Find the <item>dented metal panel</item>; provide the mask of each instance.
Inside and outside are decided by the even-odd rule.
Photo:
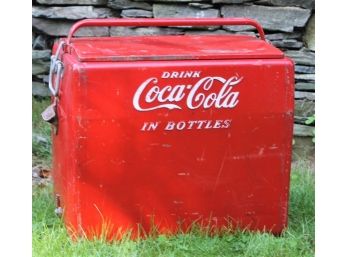
[[[63,48],[64,52],[60,57],[64,65],[64,71],[59,89],[56,107],[59,124],[57,134],[53,134],[53,161],[55,190],[59,195],[65,221],[72,236],[87,235],[90,239],[108,226],[108,236],[119,236],[131,228],[135,237],[149,232],[154,225],[162,233],[170,233],[189,228],[193,222],[219,229],[229,224],[252,230],[264,230],[279,234],[287,225],[287,216],[292,139],[294,75],[293,62],[279,54],[277,49],[260,39],[249,39],[231,36],[231,49],[240,47],[239,39],[245,42],[243,49],[249,49],[254,57],[222,58],[211,37],[200,36],[201,48],[210,53],[207,59],[197,51],[193,50],[189,60],[172,60],[172,53],[162,44],[150,47],[154,52],[161,53],[151,60],[139,54],[136,59],[118,51],[119,39],[106,38],[74,40]],[[178,54],[188,50],[195,39],[190,36],[174,36],[174,42],[181,42],[182,48],[176,44]],[[267,44],[267,53],[278,53],[273,57],[265,54],[264,59],[259,49],[253,49],[253,40]],[[128,41],[129,53],[138,47],[137,42]],[[102,42],[108,42],[108,48],[102,49]]]

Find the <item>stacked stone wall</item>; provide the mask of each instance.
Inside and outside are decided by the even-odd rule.
[[[33,28],[32,39],[32,76],[33,80],[32,87],[34,97],[46,97],[50,94],[47,89],[47,81],[52,44],[59,37],[66,36],[70,28],[76,21],[87,18],[134,18],[191,17],[200,18],[205,17],[209,18],[224,17],[246,17],[255,19],[261,23],[266,33],[266,37],[271,43],[284,51],[286,55],[292,58],[295,62],[296,81],[295,102],[295,116],[294,133],[295,137],[294,158],[313,156],[315,146],[312,142],[313,132],[313,127],[306,124],[307,118],[314,115],[315,105],[315,40],[314,36],[315,22],[314,0],[180,0],[155,0],[149,1],[135,0],[33,0],[32,15],[32,24]],[[113,28],[105,28],[99,27],[81,29],[77,34],[81,36],[109,36],[132,35],[177,34],[197,34],[201,33],[214,34],[230,34],[234,33],[251,34],[255,33],[248,27],[223,26],[221,27],[193,28],[161,28],[151,27],[125,28],[121,27]]]

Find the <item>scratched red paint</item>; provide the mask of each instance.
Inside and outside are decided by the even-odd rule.
[[[59,56],[65,68],[58,94],[58,133],[53,135],[53,171],[55,191],[60,197],[65,222],[72,236],[101,234],[102,223],[112,224],[109,231],[111,236],[133,229],[134,236],[149,231],[154,223],[162,233],[176,232],[179,226],[186,229],[193,222],[220,228],[231,222],[235,225],[252,230],[264,230],[279,234],[287,225],[288,198],[292,140],[294,75],[292,61],[285,57],[282,52],[263,40],[255,37],[236,35],[194,36],[149,36],[106,38],[72,38],[72,34],[81,26],[116,25],[130,26],[137,22],[145,26],[156,25],[187,24],[198,25],[199,20],[158,20],[154,19],[140,20],[112,19],[80,22],[71,30],[67,44]],[[202,19],[202,25],[244,24],[252,21],[244,19]]]

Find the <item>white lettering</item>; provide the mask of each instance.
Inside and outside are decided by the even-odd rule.
[[[146,111],[155,110],[160,108],[175,109],[180,109],[182,108],[177,105],[173,104],[168,104],[158,105],[153,107],[147,108],[142,108],[140,105],[140,96],[141,98],[143,92],[148,85],[152,82],[153,83],[155,84],[159,81],[155,78],[149,78],[141,84],[137,91],[135,93],[133,99],[133,105],[136,110],[141,111]],[[156,99],[151,97],[151,93],[156,93],[157,87],[154,88],[156,89],[151,88],[145,98],[145,102],[150,103],[154,101]],[[159,92],[157,92],[158,96]]]
[[[165,129],[166,130],[173,130],[175,125],[175,124],[176,123],[172,122],[169,121],[166,126]]]
[[[185,104],[187,108],[194,110],[200,108],[208,109],[213,107],[218,108],[235,108],[239,102],[239,92],[234,90],[234,87],[241,83],[243,78],[236,75],[227,79],[215,76],[209,76],[201,78],[194,84],[160,85],[156,77],[152,77],[144,81],[137,89],[133,97],[133,105],[136,110],[141,111],[149,111],[162,108],[173,109],[183,109]],[[189,71],[187,72],[163,72],[161,78],[193,77],[200,77],[200,71]]]
[[[170,73],[168,72],[163,72],[162,74],[162,78],[169,78],[170,77]]]

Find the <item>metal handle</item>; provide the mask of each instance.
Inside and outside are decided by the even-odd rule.
[[[62,62],[59,58],[60,51],[61,51],[63,47],[66,43],[63,41],[61,41],[54,55],[51,56],[50,71],[49,70],[48,86],[50,91],[53,96],[57,96],[58,94],[59,89],[60,81],[61,80],[64,67]],[[55,84],[53,81],[53,75],[56,74],[55,80]]]
[[[193,18],[175,19],[171,18],[159,19],[154,18],[140,19],[121,19],[115,18],[113,19],[88,19],[82,20],[74,24],[71,28],[68,35],[66,43],[69,45],[74,34],[77,30],[83,27],[89,27],[102,26],[106,27],[113,26],[132,26],[136,27],[143,26],[201,26],[236,25],[249,25],[255,27],[257,30],[261,39],[265,41],[265,35],[262,26],[256,21],[252,19],[244,18]]]

